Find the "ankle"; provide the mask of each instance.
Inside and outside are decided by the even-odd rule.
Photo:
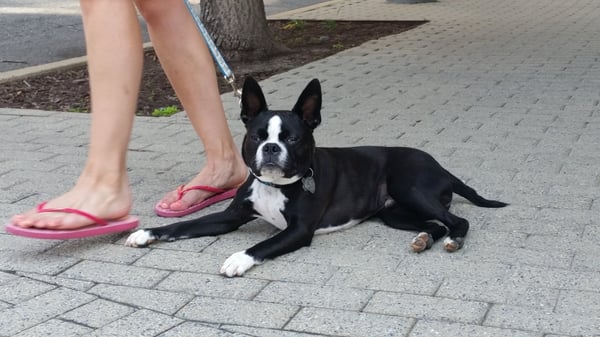
[[[128,178],[125,169],[119,169],[115,170],[107,169],[106,166],[102,167],[94,166],[96,165],[87,164],[78,179],[77,185],[99,188],[103,188],[115,191],[118,191],[128,189]]]

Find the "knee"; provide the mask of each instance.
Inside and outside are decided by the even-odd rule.
[[[94,9],[99,2],[95,0],[80,0],[80,7],[82,15],[82,16],[86,17],[90,15],[90,13],[94,11]]]
[[[152,26],[159,25],[162,21],[160,20],[167,20],[167,19],[173,11],[181,10],[183,3],[179,0],[134,0],[136,6],[148,25]]]

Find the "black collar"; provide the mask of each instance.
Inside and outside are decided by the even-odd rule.
[[[310,167],[301,178],[289,184],[276,184],[274,183],[261,180],[250,168],[249,170],[252,175],[253,175],[256,180],[263,184],[271,187],[280,188],[292,185],[298,182],[298,181],[302,181],[305,179],[314,177],[314,170]]]

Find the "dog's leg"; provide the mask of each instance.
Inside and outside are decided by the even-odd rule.
[[[467,220],[459,217],[449,212],[449,206],[447,203],[447,198],[439,197],[446,194],[439,191],[433,191],[424,186],[418,186],[411,189],[411,194],[398,196],[407,209],[411,209],[424,221],[436,220],[442,223],[449,231],[449,235],[444,241],[444,249],[449,252],[453,252],[463,247],[465,237],[469,228],[469,224]],[[392,198],[397,198],[393,193]],[[389,192],[394,192],[391,188]]]
[[[453,252],[461,248],[464,244],[465,238],[469,228],[469,224],[467,220],[463,218],[454,215],[448,211],[446,211],[445,218],[449,219],[444,222],[448,227],[450,231],[448,237],[444,241],[444,249],[449,252]]]
[[[434,220],[428,221],[424,221],[414,213],[396,206],[395,208],[385,209],[381,211],[378,215],[385,224],[393,228],[418,232],[417,236],[411,241],[411,247],[413,251],[419,253],[431,248],[432,244],[439,239],[448,234],[448,228]]]
[[[125,245],[132,247],[144,247],[157,240],[166,241],[172,241],[196,237],[209,236],[214,236],[227,233],[233,231],[254,218],[249,212],[227,210],[220,212],[207,215],[196,219],[174,223],[165,226],[147,229],[141,229],[131,234],[126,241]]]
[[[271,259],[296,250],[302,247],[310,245],[313,237],[314,233],[309,230],[310,226],[296,225],[289,225],[286,229],[272,237],[244,251],[235,253],[228,258],[223,265],[220,272],[227,277],[241,276],[249,269],[255,265],[261,263],[266,259]]]

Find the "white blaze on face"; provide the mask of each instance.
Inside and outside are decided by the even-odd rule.
[[[288,153],[284,143],[281,142],[279,138],[282,131],[282,119],[278,116],[274,116],[268,121],[267,133],[267,137],[257,149],[256,156],[256,167],[260,170],[262,175],[268,174],[263,178],[270,179],[275,179],[283,176],[283,171],[278,169],[272,170],[263,170],[262,166],[264,165],[263,149],[266,144],[277,144],[281,151],[278,156],[276,164],[282,169],[288,158]]]

